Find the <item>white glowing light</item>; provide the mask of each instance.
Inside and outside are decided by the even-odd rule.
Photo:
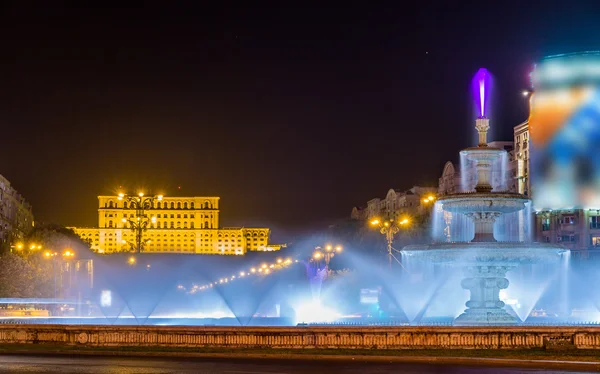
[[[102,290],[101,292],[101,296],[100,305],[103,307],[110,307],[112,303],[112,299],[111,292],[110,290]]]
[[[336,311],[332,309],[322,306],[319,301],[313,301],[300,304],[293,309],[295,309],[296,323],[328,323],[333,322],[340,318],[342,315]]]

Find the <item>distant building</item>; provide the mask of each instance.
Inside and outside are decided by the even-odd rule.
[[[144,233],[144,252],[157,253],[181,253],[235,255],[243,255],[249,251],[277,251],[283,246],[269,244],[270,229],[266,228],[219,227],[219,197],[165,197],[160,201],[156,201],[151,209],[145,210],[145,214],[153,219]],[[131,229],[128,222],[124,222],[136,217],[136,210],[116,196],[99,196],[98,228],[72,228],[80,237],[91,245],[92,249],[100,253],[109,253],[129,251],[135,241],[135,233]]]
[[[34,220],[31,205],[13,188],[7,179],[0,175],[0,247],[3,249],[9,248],[11,244],[18,240],[22,239],[33,230]]]
[[[529,157],[529,128],[528,121],[526,121],[514,127],[514,148],[512,156],[513,156],[513,176],[516,182],[516,191],[527,196],[531,196],[529,173],[530,158]]]
[[[383,219],[397,219],[404,215],[410,216],[421,213],[422,205],[422,199],[430,195],[436,195],[438,190],[434,187],[424,187],[414,186],[413,188],[406,190],[390,189],[384,199],[376,198],[372,199],[367,202],[366,206],[362,207],[353,207],[351,214],[351,218],[357,220],[370,220],[376,217]]]

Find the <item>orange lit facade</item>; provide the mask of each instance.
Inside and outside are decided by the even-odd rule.
[[[249,251],[278,251],[282,246],[269,244],[270,229],[266,228],[224,227],[219,226],[220,211],[219,206],[219,197],[165,197],[154,202],[152,208],[144,211],[147,219],[151,219],[143,236],[145,253],[178,253],[232,255],[243,255]],[[135,232],[131,230],[128,221],[136,218],[136,210],[126,204],[128,203],[117,196],[99,196],[98,228],[72,228],[82,239],[90,243],[93,250],[105,254],[130,251],[135,240]]]

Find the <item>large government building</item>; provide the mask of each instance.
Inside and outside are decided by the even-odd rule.
[[[131,225],[140,220],[147,222],[147,229],[143,231],[144,252],[157,253],[187,253],[200,254],[243,255],[249,251],[275,251],[280,249],[282,245],[269,245],[269,228],[219,227],[219,197],[162,197],[151,200],[147,197],[141,198],[149,203],[141,214],[137,207],[121,195],[117,196],[99,196],[98,228],[72,228],[83,240],[88,242],[93,250],[104,254],[129,251],[136,246],[136,232]]]

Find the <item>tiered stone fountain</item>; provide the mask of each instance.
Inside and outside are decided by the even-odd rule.
[[[462,267],[464,274],[464,278],[461,283],[462,287],[470,291],[470,298],[466,303],[467,309],[453,321],[455,325],[510,325],[519,323],[519,319],[506,311],[504,302],[500,300],[500,290],[508,288],[509,284],[506,273],[521,264],[548,262],[559,263],[562,254],[569,251],[562,247],[550,244],[525,242],[497,242],[494,236],[494,225],[497,218],[504,214],[523,210],[530,199],[521,194],[505,192],[493,192],[490,180],[492,163],[503,154],[506,150],[489,147],[487,143],[487,132],[489,128],[489,120],[482,116],[476,120],[476,129],[479,135],[479,146],[465,149],[461,153],[474,163],[477,174],[477,182],[474,191],[449,195],[438,200],[443,210],[469,217],[474,225],[474,238],[468,243],[438,243],[430,245],[417,245],[405,247],[402,251],[403,257],[409,256],[415,259],[431,263]]]

